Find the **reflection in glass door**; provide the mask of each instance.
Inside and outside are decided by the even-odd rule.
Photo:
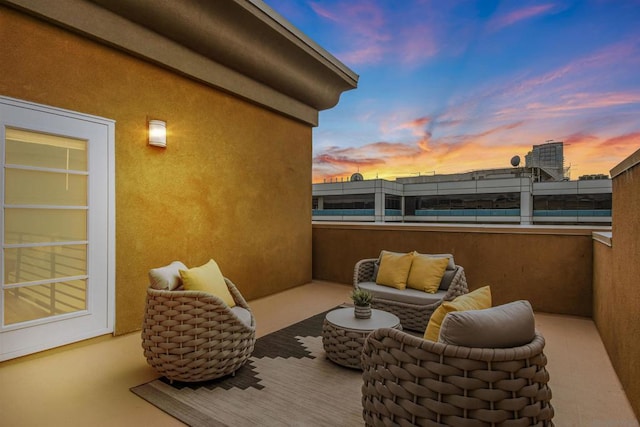
[[[4,209],[4,325],[7,326],[86,310],[87,268],[87,141],[10,128],[5,128]]]

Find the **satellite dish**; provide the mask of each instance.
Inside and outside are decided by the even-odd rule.
[[[350,180],[350,181],[354,182],[355,181],[363,181],[363,175],[359,173],[355,173],[351,175]]]
[[[519,156],[516,155],[511,158],[510,162],[513,167],[515,167],[519,166],[521,160]]]

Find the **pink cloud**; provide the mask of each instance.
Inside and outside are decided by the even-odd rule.
[[[629,66],[640,63],[640,57],[638,53],[638,40],[632,38],[627,40],[609,45],[592,53],[573,60],[555,69],[540,75],[522,80],[517,80],[506,84],[502,83],[502,97],[511,99],[515,97],[543,94],[549,97],[553,97],[557,94],[564,94],[581,90],[590,89],[595,85],[614,78],[617,69],[622,70],[626,69],[625,64]],[[613,69],[610,64],[618,64]]]
[[[585,110],[590,109],[604,109],[627,105],[640,104],[640,92],[634,93],[608,92],[610,93],[575,93],[563,96],[557,99],[557,103],[550,104],[540,103],[541,102],[527,104],[524,108],[529,116],[529,117],[539,119],[544,118],[565,117],[574,113],[580,113]]]
[[[392,61],[412,66],[421,62],[435,55],[439,51],[433,31],[434,25],[425,25],[424,21],[417,25],[404,25],[398,28],[393,28],[393,23],[400,18],[386,16],[390,13],[399,14],[397,10],[386,11],[374,2],[362,0],[337,3],[330,8],[324,5],[314,2],[309,4],[317,15],[330,21],[339,27],[339,32],[342,36],[344,49],[335,53],[337,57],[349,64],[355,65],[379,63],[383,61]]]
[[[591,144],[599,139],[598,137],[589,133],[582,132],[578,132],[570,135],[562,139],[566,146],[573,145],[582,145]]]
[[[401,143],[378,142],[354,148],[330,148],[314,158],[314,182],[320,182],[324,180],[348,177],[352,173],[359,170],[368,180],[375,175],[381,178],[392,179],[398,176],[407,176],[407,170],[414,170],[424,172],[437,170],[441,173],[460,172],[459,167],[462,163],[467,168],[477,169],[490,167],[493,158],[496,167],[505,167],[514,150],[513,145],[507,145],[506,147],[492,146],[488,138],[519,127],[523,123],[517,122],[489,128],[476,134],[464,134],[456,136],[433,139],[430,133],[425,130],[416,141]],[[427,124],[431,119],[424,117],[408,122],[417,126]]]
[[[488,25],[491,30],[496,31],[524,20],[533,18],[547,13],[555,7],[553,4],[546,4],[544,5],[532,6],[512,11],[506,14],[500,15],[491,20]]]
[[[438,53],[438,47],[433,33],[432,26],[422,25],[405,29],[399,33],[399,39],[397,40],[398,54],[403,63],[411,65],[420,63],[424,60],[434,56]]]
[[[425,132],[425,128],[428,124],[432,122],[432,118],[427,116],[405,122],[397,126],[397,129],[405,129],[409,130],[416,136],[422,136]]]
[[[609,150],[612,149],[617,150],[621,150],[628,153],[629,147],[640,147],[640,132],[634,132],[627,134],[621,135],[609,138],[605,140],[600,143],[600,148]]]

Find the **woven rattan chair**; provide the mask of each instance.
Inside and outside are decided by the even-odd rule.
[[[160,290],[148,288],[142,332],[142,344],[147,362],[162,375],[172,381],[195,382],[209,380],[232,374],[246,362],[253,351],[255,342],[255,320],[251,311],[245,300],[232,282],[225,278],[227,286],[239,308],[230,308],[219,298],[206,292],[178,290]],[[247,319],[241,319],[241,313],[246,315]]]
[[[427,304],[399,301],[388,298],[382,298],[378,296],[373,292],[371,307],[393,313],[399,317],[403,328],[416,331],[424,332],[431,316],[436,309],[441,305],[443,301],[450,301],[460,295],[468,293],[468,287],[463,267],[456,264],[449,287],[440,299],[434,302]],[[375,263],[379,259],[375,258],[359,260],[354,267],[354,274],[353,283],[356,288],[363,282],[375,282],[374,278]]]
[[[551,392],[547,384],[549,376],[546,370],[546,358],[543,352],[545,342],[543,337],[537,333],[529,344],[513,348],[470,348],[424,340],[398,330],[385,328],[374,331],[365,342],[362,355],[363,377],[362,397],[363,417],[367,426],[414,425],[445,426],[537,426],[546,427],[553,426],[552,418],[555,413],[550,403]]]

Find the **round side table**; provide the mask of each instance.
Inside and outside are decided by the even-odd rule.
[[[380,328],[389,328],[402,329],[399,318],[395,315],[378,309],[372,309],[372,316],[368,319],[359,319],[355,317],[353,306],[330,311],[326,316],[323,323],[322,340],[324,349],[329,359],[338,364],[350,368],[361,369],[361,355],[364,342],[368,335],[373,331]]]

